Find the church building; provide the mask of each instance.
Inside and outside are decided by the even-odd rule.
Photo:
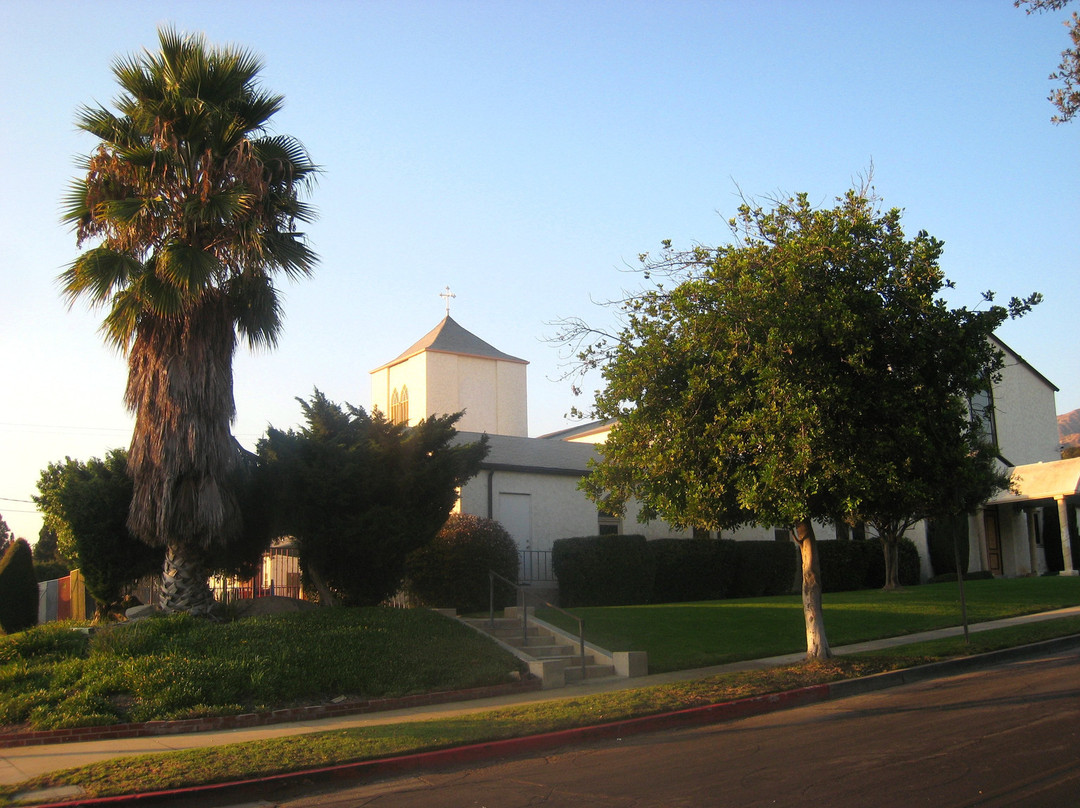
[[[442,321],[398,357],[371,372],[372,405],[396,422],[413,424],[425,417],[463,411],[457,440],[471,443],[487,433],[490,449],[479,473],[460,490],[459,511],[497,520],[515,537],[522,558],[522,580],[550,580],[551,547],[556,539],[610,533],[636,533],[651,538],[688,538],[692,532],[674,530],[661,520],[638,524],[636,506],[631,502],[622,516],[602,512],[577,488],[611,423],[583,424],[533,439],[527,435],[527,362],[499,350],[453,321],[448,312]],[[1001,461],[1013,472],[1013,489],[999,494],[969,518],[970,570],[988,570],[997,575],[1015,576],[1045,573],[1056,555],[1065,574],[1077,574],[1071,552],[1080,501],[1080,460],[1061,461],[1056,429],[1055,386],[1005,344],[994,339],[1007,358],[1004,369],[984,402],[972,402],[973,417],[984,418],[999,447]],[[924,525],[920,524],[908,534],[920,552],[923,579],[932,575]],[[786,538],[786,531],[750,526],[724,537],[742,539]],[[820,525],[818,538],[834,538],[833,525]]]
[[[661,521],[638,525],[632,507],[623,518],[603,513],[577,488],[590,460],[596,457],[595,442],[579,436],[577,428],[535,438],[527,437],[527,361],[504,353],[462,327],[448,313],[437,326],[393,360],[371,371],[372,405],[396,422],[411,424],[429,416],[464,411],[457,425],[459,442],[474,442],[487,433],[490,449],[479,474],[462,487],[458,511],[496,520],[515,538],[522,558],[522,578],[529,581],[550,579],[550,553],[554,540],[561,538],[625,532],[643,534],[650,538],[687,537],[686,531],[674,531]]]

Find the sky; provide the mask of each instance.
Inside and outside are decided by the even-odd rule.
[[[741,195],[761,199],[806,192],[814,205],[828,206],[870,170],[884,206],[902,208],[909,237],[923,229],[946,243],[941,267],[956,284],[949,303],[976,307],[987,289],[1004,299],[1037,291],[1046,298],[1031,314],[998,330],[1002,339],[1059,387],[1058,413],[1080,408],[1076,318],[1080,313],[1076,233],[1080,215],[1080,122],[1053,126],[1049,76],[1067,43],[1064,12],[1028,17],[1008,0],[738,1],[365,2],[0,0],[0,178],[0,513],[17,535],[35,541],[41,524],[31,499],[42,468],[67,456],[85,460],[129,443],[132,420],[122,405],[127,365],[97,331],[104,313],[62,300],[55,278],[79,254],[74,235],[60,220],[60,202],[94,140],[73,126],[81,105],[110,105],[116,94],[112,61],[154,46],[161,24],[250,48],[264,59],[263,85],[287,99],[272,128],[299,138],[323,171],[310,199],[321,216],[307,231],[321,262],[312,279],[281,285],[287,320],[276,350],[236,354],[236,437],[251,448],[270,425],[283,429],[300,424],[299,398],[321,389],[330,399],[370,407],[369,371],[392,359],[442,320],[449,285],[453,319],[498,349],[529,361],[529,432],[535,436],[568,426],[567,412],[590,402],[572,394],[565,351],[551,341],[564,317],[607,325],[613,315],[599,303],[640,287],[637,257],[671,238],[674,247],[723,244]]]

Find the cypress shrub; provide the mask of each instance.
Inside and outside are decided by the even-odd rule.
[[[604,535],[559,539],[554,542],[552,554],[553,571],[558,580],[560,605],[565,608],[588,606],[633,605],[649,603],[651,599],[654,575],[652,560],[645,537],[640,535]]]
[[[0,562],[0,628],[8,635],[31,628],[37,624],[38,610],[38,587],[33,565],[32,548],[24,539],[19,539],[9,545]]]
[[[652,603],[671,603],[721,599],[728,596],[736,570],[737,560],[735,542],[728,540],[700,539],[661,539],[648,542],[647,546],[652,557],[655,572]]]
[[[456,609],[463,612],[486,611],[490,602],[489,569],[513,582],[517,582],[518,556],[516,543],[503,526],[494,520],[466,514],[451,514],[446,523],[430,543],[411,553],[406,560],[406,590],[430,606]],[[513,601],[513,594],[506,585],[496,585],[497,608]]]

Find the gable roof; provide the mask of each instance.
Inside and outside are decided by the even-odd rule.
[[[571,441],[575,438],[597,434],[608,430],[617,421],[613,417],[579,424],[566,428],[541,435],[540,438],[567,441]]]
[[[1008,354],[1012,356],[1018,363],[1025,367],[1055,392],[1060,392],[1060,389],[1014,350],[995,335],[991,335],[991,340],[994,342]]]
[[[462,327],[447,314],[440,323],[395,359],[377,368],[373,372],[395,365],[426,351],[486,358],[523,364],[529,364],[526,360],[515,357],[500,351]]]
[[[481,464],[481,470],[509,471],[538,474],[551,474],[580,477],[589,473],[589,461],[599,459],[599,453],[593,444],[578,443],[534,438],[488,434],[489,452]],[[452,441],[456,445],[474,442],[481,438],[481,433],[459,431]]]

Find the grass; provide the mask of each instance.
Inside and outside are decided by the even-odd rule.
[[[16,792],[64,785],[81,787],[87,797],[103,797],[242,779],[528,735],[597,724],[754,696],[887,671],[970,653],[978,653],[1054,637],[1080,633],[1080,618],[1074,617],[972,634],[970,647],[959,637],[833,659],[823,663],[791,665],[766,670],[726,674],[690,681],[519,706],[442,719],[363,727],[209,748],[118,759],[44,775],[14,787],[0,787],[0,806],[5,806]]]
[[[321,702],[341,696],[368,699],[506,683],[519,662],[471,630],[427,610],[320,609],[303,612],[252,618],[221,625],[182,616],[157,617],[127,625],[111,625],[88,636],[69,623],[51,624],[0,639],[0,726],[25,725],[40,729],[231,714]]]
[[[572,611],[584,619],[587,640],[611,650],[646,650],[649,655],[649,671],[655,673],[694,668],[804,651],[805,636],[799,596],[785,596],[753,599],[642,606],[581,608]],[[959,586],[954,582],[912,587],[895,592],[863,591],[826,594],[823,599],[825,625],[830,644],[836,646],[960,625]],[[1080,579],[1064,576],[970,581],[964,583],[969,622],[975,623],[1080,604]],[[555,612],[541,610],[540,617],[576,632],[576,626]]]

